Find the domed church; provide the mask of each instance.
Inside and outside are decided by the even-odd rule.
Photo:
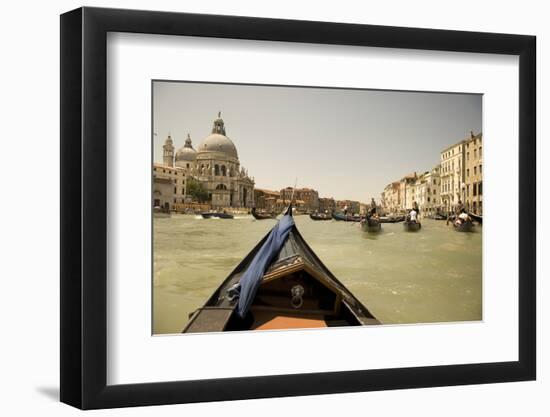
[[[192,177],[200,182],[207,191],[213,207],[217,208],[240,207],[254,207],[254,179],[248,176],[248,172],[240,164],[237,150],[232,140],[227,136],[224,122],[219,112],[218,118],[214,120],[211,134],[204,139],[195,150],[192,145],[190,135],[188,135],[184,145],[176,152],[174,157],[172,138],[168,137],[163,148],[164,152],[163,157],[164,165],[173,167],[178,171],[182,171],[186,178]]]

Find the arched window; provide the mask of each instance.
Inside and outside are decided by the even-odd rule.
[[[221,171],[222,175],[221,173],[222,176],[226,176],[227,174],[226,166],[224,165],[222,165],[221,167]]]
[[[215,176],[219,176],[220,174],[220,172],[219,165],[216,164],[214,168],[215,168]]]
[[[220,184],[216,186],[216,190],[227,190],[227,188],[224,184]]]

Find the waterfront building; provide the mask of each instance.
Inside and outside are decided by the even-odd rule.
[[[279,191],[281,199],[290,203],[291,199],[294,199],[294,201],[301,201],[301,205],[300,209],[308,211],[319,211],[319,198],[318,191],[310,188],[299,188],[287,187]]]
[[[186,195],[185,184],[187,178],[193,178],[201,184],[208,194],[208,198],[212,207],[217,208],[249,208],[254,206],[254,180],[240,163],[235,145],[227,135],[224,122],[219,112],[218,118],[214,120],[211,134],[204,139],[195,150],[192,145],[190,135],[188,135],[184,146],[175,153],[172,139],[170,134],[163,145],[163,164],[154,164],[153,176],[163,174],[174,180],[174,203],[184,203]]]
[[[427,171],[418,178],[415,185],[415,198],[420,210],[423,215],[432,215],[438,213],[441,209],[441,205],[439,193],[440,187],[440,166],[438,165],[430,171]]]
[[[280,200],[280,192],[271,190],[261,189],[256,188],[254,191],[254,199],[257,209],[265,211],[270,212],[278,211],[277,201]]]
[[[155,176],[153,180],[153,207],[159,207],[163,209],[167,212],[171,210],[173,202],[173,183],[171,179],[165,176]]]
[[[467,211],[482,215],[483,211],[483,183],[482,132],[476,135],[471,131],[470,137],[465,144],[465,186],[463,200]]]
[[[441,151],[440,162],[441,167],[440,171],[441,181],[440,193],[442,206],[445,212],[450,212],[454,211],[459,201],[464,202],[465,176],[464,162],[465,160],[465,146],[466,140],[462,140]]]
[[[384,212],[389,213],[393,213],[397,212],[401,209],[400,192],[400,181],[396,181],[387,185],[384,190],[381,196],[381,204]]]
[[[361,206],[360,208],[361,203],[359,201],[349,200],[337,200],[336,202],[336,206],[337,210],[342,211],[347,207],[349,215],[350,214],[359,214],[361,210]]]
[[[181,168],[166,164],[161,164],[153,163],[153,194],[155,194],[155,190],[162,192],[163,199],[161,200],[165,202],[161,204],[155,204],[155,200],[153,203],[154,206],[160,206],[166,209],[165,203],[169,201],[170,205],[170,209],[174,208],[179,204],[184,204],[186,199],[186,187],[187,177],[185,171]],[[170,184],[171,188],[171,193],[167,193],[165,190],[166,184]],[[154,195],[153,199],[157,199]]]
[[[399,208],[404,211],[408,211],[413,207],[413,203],[415,200],[415,185],[418,177],[416,172],[404,176],[399,182]]]
[[[391,212],[392,210],[392,200],[391,202],[392,194],[392,183],[391,183],[387,185],[386,186],[381,194],[381,204],[385,212]]]
[[[318,211],[323,213],[325,212],[330,213],[336,210],[336,202],[333,197],[327,198],[322,198],[322,197],[318,199],[319,203],[319,209]]]
[[[304,209],[310,211],[318,211],[319,207],[319,198],[318,191],[310,188],[302,188],[298,190],[298,198],[304,201]]]

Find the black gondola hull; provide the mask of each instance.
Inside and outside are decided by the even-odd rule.
[[[381,223],[377,221],[364,221],[361,223],[361,227],[364,232],[371,233],[377,233],[381,232],[382,228]]]
[[[264,220],[275,219],[276,217],[276,215],[271,213],[260,213],[256,211],[253,210],[251,213],[253,217],[257,220]]]
[[[216,218],[225,219],[233,219],[234,217],[233,215],[229,213],[217,212],[204,212],[200,214],[202,215],[201,216],[206,219]]]
[[[456,223],[453,224],[454,230],[458,232],[473,232],[474,230],[474,226],[472,222],[464,222],[462,223],[457,225]]]
[[[333,219],[338,221],[355,222],[359,222],[361,221],[361,217],[359,216],[345,215],[341,213],[332,213],[332,217]]]
[[[404,230],[410,232],[415,232],[420,230],[421,228],[421,223],[417,222],[406,222],[402,225],[404,225]]]

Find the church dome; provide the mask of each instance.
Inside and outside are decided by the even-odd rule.
[[[216,152],[224,153],[231,157],[238,159],[238,156],[236,148],[233,142],[226,135],[224,124],[220,114],[214,122],[212,133],[204,139],[198,148],[198,153]]]
[[[233,142],[227,137],[225,135],[214,133],[205,138],[203,142],[199,146],[197,151],[201,153],[206,152],[221,152],[227,154],[232,157],[238,158],[237,151],[235,146]]]
[[[176,162],[180,161],[189,162],[193,162],[195,161],[197,152],[193,149],[190,136],[188,133],[188,136],[186,140],[185,145],[182,147],[176,152],[175,159]]]

